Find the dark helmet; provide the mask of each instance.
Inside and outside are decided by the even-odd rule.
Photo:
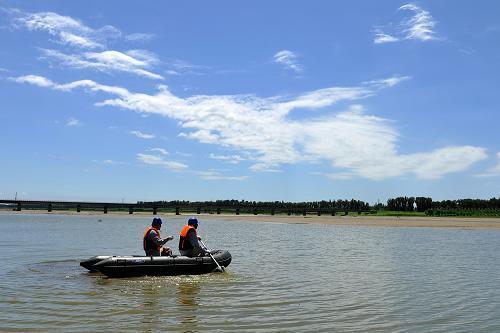
[[[161,226],[162,222],[161,218],[154,218],[152,222],[152,226]]]
[[[198,220],[196,218],[192,217],[188,219],[188,225],[197,226],[198,226]]]

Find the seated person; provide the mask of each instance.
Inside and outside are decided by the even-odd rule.
[[[162,248],[163,245],[174,238],[173,235],[161,240],[160,232],[162,221],[160,218],[154,218],[151,227],[149,227],[145,230],[143,238],[143,247],[147,256],[169,256],[173,254],[170,248]]]
[[[183,228],[180,234],[179,247],[179,251],[182,256],[194,257],[198,256],[202,256],[207,253],[200,244],[199,241],[201,238],[197,236],[198,219],[191,217],[188,221],[187,225],[183,227]]]

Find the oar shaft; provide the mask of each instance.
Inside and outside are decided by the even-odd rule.
[[[202,240],[199,240],[202,245],[203,245],[212,259],[216,264],[220,271],[223,272],[224,270],[219,264],[208,249],[207,248],[205,244],[204,244]]]

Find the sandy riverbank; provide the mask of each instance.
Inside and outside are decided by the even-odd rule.
[[[318,216],[310,215],[306,216],[268,215],[257,215],[203,214],[195,215],[202,220],[242,221],[259,222],[289,223],[294,224],[323,224],[353,226],[386,227],[423,227],[481,229],[500,229],[500,218],[446,217],[418,217],[406,216],[396,217],[374,216]],[[3,210],[0,214],[5,215],[26,215],[31,214],[54,215],[75,215],[104,217],[108,216],[128,218],[141,218],[153,216],[151,212],[134,212],[134,214],[129,214],[126,212],[110,212],[104,215],[102,212],[84,211],[78,213],[75,211],[56,211],[50,213],[44,210],[26,210],[18,212]],[[161,213],[157,216],[164,218],[184,218],[192,215],[186,214],[178,216],[172,213],[168,214]]]

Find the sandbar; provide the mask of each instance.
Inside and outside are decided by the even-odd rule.
[[[421,227],[444,228],[481,229],[500,229],[500,218],[494,217],[432,217],[410,216],[333,216],[325,215],[321,216],[311,215],[304,216],[300,215],[268,215],[262,214],[256,215],[240,214],[242,215],[224,214],[197,214],[183,213],[177,217],[174,213],[158,213],[158,216],[164,218],[186,218],[190,216],[196,216],[202,220],[212,220],[238,222],[238,221],[257,222],[298,224],[321,224],[345,226],[388,227]],[[96,211],[58,211],[48,212],[45,210],[24,210],[19,212],[6,210],[0,210],[0,215],[25,215],[29,214],[56,215],[74,215],[104,217],[109,216],[127,218],[143,218],[147,216],[153,217],[152,212],[134,212],[132,215],[127,212],[115,212],[111,211],[106,214]]]

